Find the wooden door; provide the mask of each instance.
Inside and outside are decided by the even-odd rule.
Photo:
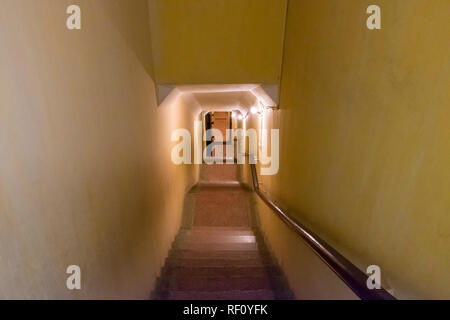
[[[215,142],[224,142],[228,141],[229,137],[226,136],[226,130],[231,128],[230,127],[230,113],[228,112],[214,112],[214,117],[213,128],[219,130],[222,134],[222,139],[221,141],[220,137],[215,137]]]

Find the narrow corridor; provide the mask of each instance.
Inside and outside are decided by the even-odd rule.
[[[135,0],[0,0],[0,299],[113,300],[145,300],[158,306],[175,299],[374,300],[450,299],[450,45],[450,0]]]
[[[152,297],[156,299],[197,300],[253,300],[292,299],[293,295],[289,288],[281,270],[271,256],[258,229],[253,200],[253,192],[239,181],[239,165],[230,164],[228,165],[203,165],[201,169],[201,180],[187,196],[184,223],[174,242]]]

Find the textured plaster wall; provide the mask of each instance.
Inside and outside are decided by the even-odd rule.
[[[261,178],[264,187],[309,226],[363,270],[373,263],[381,267],[383,285],[394,290],[394,294],[400,298],[450,298],[450,160],[449,40],[450,28],[448,21],[449,1],[402,0],[376,1],[382,11],[382,30],[370,31],[365,26],[369,1],[347,1],[319,0],[315,1],[290,1],[287,28],[281,91],[281,111],[266,114],[265,127],[280,128],[281,145],[280,170],[276,176]],[[283,229],[275,223],[264,223],[264,230],[277,248],[276,253],[299,292],[305,289],[304,282],[294,280],[305,265],[295,258],[300,252],[292,240],[280,241]]]
[[[45,298],[67,299],[90,298],[148,298],[165,257],[180,224],[184,193],[195,183],[198,173],[194,166],[174,166],[170,160],[171,130],[182,126],[189,129],[193,126],[194,117],[180,97],[165,107],[157,107],[155,98],[147,0],[77,0],[82,10],[82,30],[70,31],[66,29],[66,8],[73,1],[55,0],[3,0],[0,12],[0,145],[0,298]],[[82,290],[69,292],[66,288],[66,267],[73,264],[80,265],[82,272]]]

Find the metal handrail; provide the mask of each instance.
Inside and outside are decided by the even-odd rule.
[[[262,192],[259,186],[258,178],[255,164],[250,164],[251,168],[253,187],[256,193],[266,205],[272,209],[284,223],[298,234],[306,243],[330,268],[357,296],[363,300],[396,300],[396,298],[383,288],[379,289],[368,289],[367,284],[368,276],[323,240],[302,224],[295,218],[276,205],[274,201],[269,198],[266,194]]]

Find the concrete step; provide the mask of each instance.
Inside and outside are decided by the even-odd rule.
[[[179,276],[175,275],[168,278],[167,289],[170,291],[223,291],[236,290],[259,290],[261,289],[272,290],[272,284],[268,276],[251,277],[245,276],[246,277],[207,276]]]
[[[233,260],[260,259],[267,259],[267,256],[261,255],[259,251],[253,250],[200,250],[172,249],[169,258],[188,259],[210,259]]]
[[[218,181],[237,181],[238,165],[236,164],[214,164],[210,165],[204,164],[201,167],[200,176],[200,180],[205,182]]]
[[[174,249],[206,252],[217,251],[257,251],[258,247],[255,242],[251,243],[243,243],[221,242],[201,242],[179,241],[175,241],[173,245]]]
[[[171,267],[201,268],[204,267],[206,268],[211,267],[246,267],[250,268],[255,267],[269,267],[274,266],[273,262],[269,259],[265,260],[259,257],[242,259],[236,258],[232,259],[220,258],[174,258],[172,257],[167,260],[166,266],[170,268]]]
[[[185,229],[181,230],[180,234],[191,234],[195,235],[197,234],[206,235],[254,235],[254,233],[251,229],[247,228],[239,227],[224,227],[216,226],[218,227],[210,226],[197,226],[190,230]]]
[[[252,230],[245,228],[221,227],[196,227],[190,230],[188,229],[181,229],[178,235],[180,237],[190,237],[188,236],[197,237],[205,237],[214,236],[221,237],[244,236],[256,236]]]
[[[170,291],[168,294],[168,299],[173,300],[273,300],[275,296],[272,290],[231,290],[229,291],[211,291],[207,292],[201,291]]]
[[[231,236],[209,235],[203,235],[197,234],[199,235],[178,235],[175,239],[174,243],[177,244],[187,243],[194,244],[206,244],[210,243],[223,244],[231,244],[236,243],[234,244],[245,243],[256,243],[256,239],[255,236],[245,236],[235,235]]]
[[[256,238],[252,235],[207,235],[201,234],[185,235],[181,234],[176,237],[175,243],[219,243],[227,244],[226,243],[232,244],[230,243],[256,243]]]
[[[277,272],[279,275],[279,270],[275,268],[267,268],[262,265],[258,266],[225,266],[207,267],[203,266],[199,267],[171,266],[167,266],[166,271],[167,275],[186,276],[186,277],[193,276],[206,276],[208,277],[213,276],[236,277],[238,276],[243,277],[247,276],[250,277],[261,277],[271,275]]]
[[[205,232],[203,231],[219,232],[224,231],[222,232],[239,231],[252,231],[249,227],[245,226],[200,226],[196,226],[191,229],[183,229],[180,231],[190,231],[195,232],[200,231]]]

